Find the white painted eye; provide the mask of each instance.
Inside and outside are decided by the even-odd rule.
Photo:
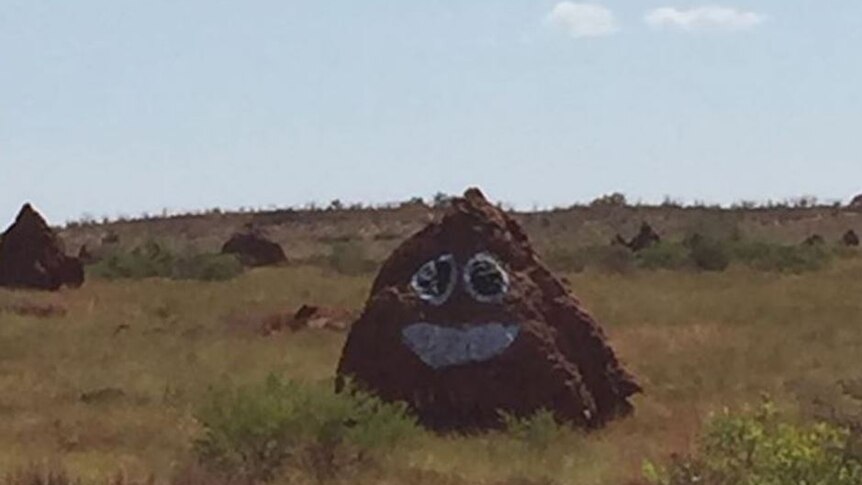
[[[495,303],[500,302],[509,289],[509,277],[498,261],[488,253],[484,252],[473,256],[466,265],[464,272],[464,281],[467,290],[474,299],[483,303]]]
[[[453,292],[456,282],[456,269],[453,256],[449,254],[445,254],[424,264],[414,275],[411,281],[412,288],[421,299],[433,305],[440,305],[444,303]]]

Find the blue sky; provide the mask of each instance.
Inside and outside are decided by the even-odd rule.
[[[56,223],[88,213],[97,216],[218,207],[299,205],[312,200],[387,202],[479,185],[492,197],[521,207],[566,205],[616,190],[652,202],[664,197],[725,203],[743,199],[778,199],[807,194],[843,200],[862,189],[862,3],[857,0],[760,0],[719,2],[611,0],[586,3],[527,0],[329,0],[75,0],[1,0],[0,5],[0,222],[12,217],[23,201],[31,200]]]

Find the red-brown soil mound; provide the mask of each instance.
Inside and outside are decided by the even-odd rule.
[[[84,282],[84,273],[80,261],[76,258],[67,256],[63,251],[63,244],[47,224],[42,216],[26,203],[13,225],[0,237],[0,286],[50,290],[57,290],[62,286],[80,287]]]
[[[635,253],[651,247],[661,242],[661,238],[657,232],[647,223],[643,222],[637,235],[629,241],[626,241],[621,235],[617,234],[614,243],[619,244],[628,248]]]
[[[476,431],[500,426],[500,411],[527,417],[544,408],[552,411],[558,419],[590,429],[633,410],[627,398],[641,389],[631,375],[624,370],[607,343],[603,331],[557,278],[540,262],[519,224],[493,205],[476,189],[469,189],[462,198],[455,199],[445,215],[403,243],[384,264],[375,281],[363,314],[351,328],[338,368],[339,384],[346,378],[386,400],[407,402],[425,426],[438,430]]]
[[[307,305],[302,305],[296,312],[288,314],[275,314],[265,317],[261,326],[261,333],[268,335],[278,333],[286,330],[291,331],[299,331],[305,329],[322,329],[340,332],[346,331],[356,314],[346,310]]]
[[[825,244],[825,239],[821,235],[817,234],[813,234],[805,239],[802,243],[803,246],[821,246]]]
[[[858,247],[860,244],[860,239],[856,232],[851,229],[846,232],[842,237],[842,241],[845,246],[854,247]]]
[[[267,266],[280,264],[286,262],[287,259],[283,250],[280,245],[267,239],[263,234],[253,230],[247,230],[249,231],[236,233],[223,245],[221,253],[226,254],[233,254],[246,266]]]

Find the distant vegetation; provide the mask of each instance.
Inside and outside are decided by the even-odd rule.
[[[853,257],[857,251],[839,246],[843,235],[852,229],[862,234],[862,209],[802,197],[780,202],[741,202],[728,208],[696,202],[686,205],[669,198],[655,205],[629,201],[624,194],[611,193],[587,203],[539,211],[515,212],[514,217],[523,225],[539,254],[555,269],[565,271],[592,271],[622,273],[638,270],[719,271],[743,266],[761,271],[797,273],[828,267],[836,258]],[[93,253],[114,253],[113,261],[100,263],[93,276],[133,277],[156,274],[172,278],[220,279],[239,271],[229,260],[213,256],[234,233],[247,226],[261,229],[283,248],[291,264],[312,264],[342,274],[358,276],[374,272],[391,251],[446,207],[451,196],[441,193],[428,200],[417,198],[402,202],[372,206],[335,200],[321,205],[310,204],[301,208],[229,211],[218,209],[187,214],[172,214],[96,222],[92,217],[72,224],[60,232],[71,252],[86,244]],[[192,270],[146,270],[154,266],[133,253],[156,233],[162,248],[196,248],[171,250],[178,261],[199,254],[190,264]],[[662,245],[632,254],[610,244],[617,233],[629,239],[643,222],[648,222],[661,237]],[[803,246],[803,241],[821,236],[823,245]]]
[[[328,203],[312,202],[292,206],[240,207],[230,210],[217,207],[192,211],[175,211],[164,209],[156,214],[145,212],[135,216],[125,214],[113,217],[105,216],[97,217],[91,214],[84,214],[79,219],[66,221],[66,227],[70,228],[118,223],[139,222],[197,217],[228,216],[238,214],[262,214],[316,212],[360,212],[391,211],[413,206],[422,206],[439,209],[444,208],[454,196],[439,191],[429,198],[413,197],[405,201],[399,201],[371,204],[360,202],[344,202],[339,199],[334,199]],[[535,209],[531,212],[555,212],[581,208],[605,208],[609,207],[707,209],[741,211],[838,209],[851,206],[839,200],[820,200],[817,196],[805,195],[779,200],[740,200],[727,206],[698,200],[685,202],[666,196],[663,201],[656,203],[629,200],[625,194],[615,192],[599,196],[588,202],[575,202],[567,206],[552,207],[542,210]],[[501,202],[502,206],[507,206],[506,202]]]
[[[360,241],[352,240],[353,241],[336,242],[331,245],[330,253],[325,262],[326,266],[341,274],[350,275],[361,275],[370,273],[376,270],[378,266],[378,262],[370,258],[364,243]]]
[[[699,239],[693,242],[663,242],[636,253],[619,246],[591,246],[579,248],[556,246],[550,248],[544,258],[552,268],[560,271],[579,272],[589,269],[604,272],[625,273],[639,268],[649,270],[680,270],[723,271],[732,265],[744,266],[760,271],[795,273],[818,270],[826,267],[837,257],[855,257],[859,252],[851,248],[793,245],[735,241],[724,241],[709,239]]]
[[[231,255],[205,254],[190,252],[178,253],[168,249],[167,245],[154,241],[149,241],[127,252],[120,250],[115,250],[87,268],[89,275],[107,279],[137,279],[158,277],[179,280],[222,281],[235,277],[243,272],[243,267],[237,258]]]

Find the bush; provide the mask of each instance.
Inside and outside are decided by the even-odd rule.
[[[667,468],[648,462],[644,464],[644,476],[652,483],[660,485],[766,485],[803,484],[848,485],[862,483],[862,457],[853,454],[850,448],[850,431],[844,428],[824,423],[806,425],[793,423],[781,418],[770,401],[765,401],[758,410],[734,414],[725,412],[711,419],[694,457],[674,457]]]
[[[329,267],[342,274],[349,275],[362,275],[373,271],[377,268],[377,263],[368,258],[365,246],[360,241],[348,241],[332,244],[330,254],[327,261]]]
[[[186,280],[221,281],[236,277],[244,271],[242,265],[234,256],[215,254],[176,254],[155,241],[150,241],[127,252],[115,252],[88,268],[91,275],[108,279],[139,279],[156,277]]]
[[[271,376],[264,384],[241,389],[215,391],[210,402],[198,412],[197,418],[204,428],[204,434],[195,444],[195,449],[202,464],[233,478],[254,481],[266,481],[274,478],[287,469],[308,471],[321,480],[331,477],[348,467],[365,464],[420,432],[404,404],[387,404],[372,396],[354,390],[337,394],[325,386],[303,385]]]
[[[663,242],[635,253],[622,246],[616,245],[605,246],[569,247],[560,245],[550,247],[544,259],[553,270],[568,272],[580,272],[588,268],[611,273],[627,273],[635,268],[675,270],[694,268],[705,271],[724,271],[733,263],[739,263],[760,271],[799,273],[824,269],[835,257],[854,258],[860,253],[854,248],[835,248],[812,246],[790,246],[759,242],[744,242],[719,239],[694,233],[680,242]]]
[[[242,263],[234,256],[230,255],[212,254],[192,254],[178,257],[175,259],[171,273],[169,278],[181,280],[222,281],[231,279],[241,274],[244,270]]]
[[[690,257],[693,264],[698,268],[705,271],[724,271],[730,264],[730,252],[722,242],[716,240],[704,238],[700,238],[690,244]]]
[[[691,261],[689,255],[689,251],[681,244],[663,242],[642,250],[637,255],[637,261],[639,266],[647,269],[660,269],[675,270],[682,269],[689,266]]]
[[[590,202],[590,207],[623,207],[627,206],[627,200],[625,195],[618,192],[609,194],[603,195],[597,198]]]
[[[812,246],[785,246],[759,242],[755,243],[737,244],[734,250],[734,255],[737,259],[751,267],[758,270],[796,273],[819,270],[827,266],[831,260],[832,255],[827,248]]]

